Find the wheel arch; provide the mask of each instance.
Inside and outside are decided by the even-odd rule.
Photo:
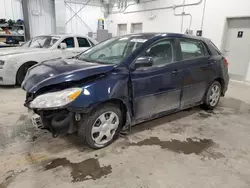
[[[217,78],[212,82],[217,81],[220,83],[221,87],[221,95],[223,95],[224,88],[225,86],[225,82],[223,78],[219,77]]]
[[[104,105],[110,103],[117,105],[121,110],[121,111],[123,115],[123,123],[124,121],[123,126],[125,126],[128,122],[130,125],[131,121],[131,116],[128,104],[126,104],[126,102],[121,99],[117,98],[111,98],[113,99],[109,99],[105,101],[99,103],[93,106],[92,106],[91,110],[92,110],[99,107],[99,106]]]
[[[15,81],[17,85],[17,78],[18,74],[22,67],[23,67],[27,65],[32,65],[32,66],[38,63],[39,62],[33,61],[27,61],[23,63],[19,65],[19,66],[16,72]]]

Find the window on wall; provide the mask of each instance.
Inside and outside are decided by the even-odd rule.
[[[118,34],[117,32],[118,36],[126,35],[127,33],[127,24],[118,24]]]
[[[83,38],[77,37],[78,44],[80,48],[83,47],[90,47],[90,45],[87,39],[85,38]]]
[[[180,40],[180,44],[182,53],[183,59],[184,60],[192,59],[205,56],[206,55],[205,51],[204,46],[202,43],[202,42],[194,40]]]
[[[131,33],[141,33],[142,31],[142,23],[132,23],[131,26]]]
[[[142,57],[152,57],[153,59],[153,67],[157,67],[166,65],[172,63],[173,63],[174,59],[174,45],[172,40],[166,40],[158,42],[145,51],[141,56]]]
[[[74,48],[75,46],[74,38],[72,37],[70,37],[65,39],[61,42],[64,43],[66,43],[68,49],[69,48]]]

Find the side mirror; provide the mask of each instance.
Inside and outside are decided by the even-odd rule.
[[[65,49],[67,48],[67,44],[65,43],[60,43],[60,49],[64,50]]]
[[[151,57],[139,57],[136,61],[134,65],[135,70],[136,68],[145,67],[151,67],[153,64],[153,58]]]

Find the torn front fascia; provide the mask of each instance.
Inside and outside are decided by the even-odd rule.
[[[55,111],[41,111],[37,112],[41,117],[44,126],[43,127],[43,128],[49,130],[54,138],[58,136],[59,134],[60,133],[65,131],[62,130],[67,130],[66,132],[71,132],[72,134],[72,129],[73,131],[75,125],[74,114],[73,112],[70,112],[66,110],[57,110]]]

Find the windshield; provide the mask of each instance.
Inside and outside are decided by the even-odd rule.
[[[36,37],[28,41],[22,45],[22,47],[39,48],[49,48],[53,46],[60,38],[59,37],[51,36],[39,36],[37,37]]]
[[[120,63],[123,59],[129,55],[135,50],[138,48],[149,39],[149,36],[132,36],[126,37],[120,37],[112,38],[99,44],[92,48],[86,51],[78,56],[80,60],[84,60],[84,61],[101,63],[106,64],[116,64]]]

